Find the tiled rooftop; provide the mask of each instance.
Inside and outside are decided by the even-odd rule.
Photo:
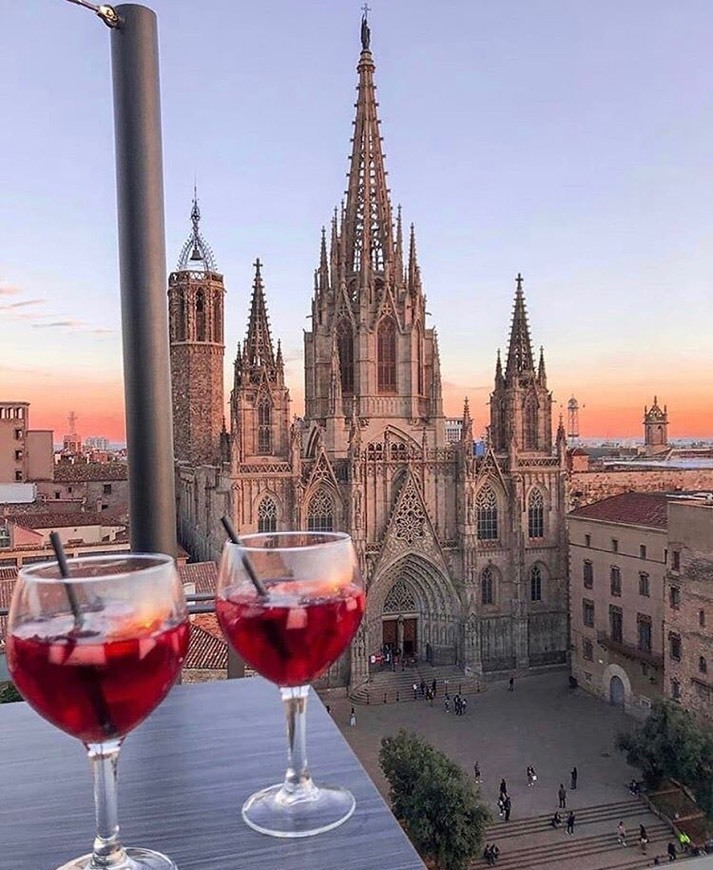
[[[192,670],[227,670],[228,656],[227,643],[223,637],[205,629],[196,620],[200,617],[192,617],[191,622],[191,633],[188,653],[184,662],[184,668]]]
[[[181,565],[177,567],[182,584],[195,584],[195,592],[198,594],[215,594],[217,578],[217,567],[216,563],[211,561]]]
[[[109,516],[92,511],[80,512],[79,511],[63,513],[45,511],[27,512],[6,515],[5,521],[15,524],[27,529],[53,529],[71,527],[102,526],[125,526],[123,522],[114,520]]]
[[[667,529],[667,503],[670,497],[667,493],[654,493],[628,492],[606,498],[590,504],[579,507],[569,513],[568,517],[590,519],[611,523],[642,526],[655,529]]]
[[[123,462],[116,461],[107,463],[58,463],[54,469],[54,481],[66,483],[97,481],[116,481],[128,479],[128,465]]]

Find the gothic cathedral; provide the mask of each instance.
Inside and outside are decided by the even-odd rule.
[[[477,676],[565,663],[567,646],[567,555],[565,533],[565,436],[562,424],[552,445],[552,406],[542,350],[535,365],[520,275],[517,280],[508,351],[504,368],[498,352],[486,451],[476,458],[473,449],[473,424],[466,398],[460,443],[446,442],[438,340],[435,328],[425,326],[426,310],[413,224],[405,241],[401,210],[392,211],[380,134],[368,22],[362,21],[355,125],[346,198],[333,217],[329,234],[323,229],[311,305],[311,330],[305,333],[305,419],[292,418],[280,344],[271,336],[261,262],[256,262],[246,340],[236,352],[228,431],[223,416],[223,280],[199,231],[197,201],[192,208],[193,229],[169,283],[179,537],[195,558],[218,560],[225,539],[218,518],[227,511],[241,532],[298,529],[347,531],[353,537],[368,584],[367,615],[349,653],[331,669],[329,680],[356,688],[368,678],[370,657],[388,643],[435,665],[456,665]]]

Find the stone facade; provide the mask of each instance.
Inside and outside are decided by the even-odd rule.
[[[668,696],[677,700],[701,717],[713,721],[713,579],[713,504],[709,499],[692,502],[680,500],[669,503],[668,533],[669,537],[664,616],[665,668],[665,686]]]
[[[616,467],[611,469],[587,471],[573,471],[568,476],[568,506],[572,509],[618,494],[631,491],[646,492],[673,492],[678,491],[689,492],[713,490],[713,468],[662,468],[634,469]]]
[[[571,672],[582,688],[637,715],[646,714],[652,701],[661,697],[663,689],[663,636],[664,584],[667,541],[665,495],[628,493],[581,508],[568,515],[570,583]]]
[[[257,262],[246,342],[238,349],[230,408],[230,433],[211,430],[210,452],[221,459],[210,466],[189,459],[176,467],[180,542],[197,558],[218,560],[224,537],[218,518],[228,512],[241,533],[275,529],[347,530],[352,535],[368,585],[366,616],[349,653],[329,671],[328,683],[357,685],[368,678],[369,656],[387,644],[435,664],[457,664],[477,676],[565,663],[567,646],[567,554],[565,530],[565,433],[561,424],[553,452],[551,405],[543,354],[534,362],[521,277],[517,284],[505,367],[498,356],[491,402],[491,439],[484,457],[472,456],[473,421],[465,401],[461,441],[447,442],[441,390],[440,357],[436,330],[425,325],[426,307],[413,226],[405,245],[401,209],[392,212],[380,135],[367,22],[363,24],[354,133],[347,196],[342,209],[335,211],[329,234],[323,230],[311,304],[311,329],[305,333],[305,419],[292,420],[280,349],[272,346],[261,269]],[[174,424],[177,445],[196,442],[194,426],[179,398]],[[173,378],[181,383],[193,364],[180,362],[178,333],[171,329],[172,357],[182,367]],[[197,342],[185,348],[200,370]]]

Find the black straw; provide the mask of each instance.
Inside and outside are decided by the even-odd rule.
[[[243,566],[250,579],[261,597],[268,597],[268,590],[257,574],[247,555],[244,551],[241,555]],[[223,515],[221,521],[231,542],[242,547],[243,545],[232,524],[231,520],[227,515]]]
[[[55,530],[50,533],[50,539],[58,563],[60,574],[63,579],[67,579],[71,576],[66,556],[59,535]],[[72,610],[77,628],[81,628],[84,622],[84,616],[82,612],[74,589],[71,583],[65,582],[64,585],[69,603]]]

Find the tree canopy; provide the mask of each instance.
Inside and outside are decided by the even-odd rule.
[[[412,843],[422,857],[433,861],[440,870],[465,870],[471,860],[480,854],[486,824],[490,817],[489,811],[479,800],[478,791],[460,767],[413,732],[401,729],[396,736],[382,738],[379,760],[380,765],[390,784],[390,796],[393,812],[402,824]]]
[[[4,685],[0,684],[0,704],[21,701],[23,700],[23,698],[13,683],[9,682]]]
[[[713,815],[713,731],[698,721],[691,713],[675,703],[668,701],[658,701],[653,705],[652,710],[645,722],[632,733],[622,733],[617,736],[617,747],[626,754],[628,763],[641,769],[645,785],[650,788],[657,788],[665,777],[673,778],[687,786],[693,791],[698,804],[709,816]]]

